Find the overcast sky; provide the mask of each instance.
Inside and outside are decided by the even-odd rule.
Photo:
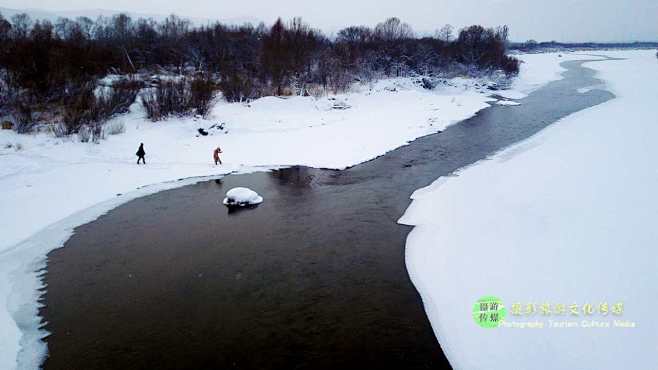
[[[327,0],[322,1],[302,0],[230,0],[164,0],[156,1],[118,0],[0,0],[0,6],[10,8],[35,8],[47,10],[83,10],[99,8],[153,14],[165,14],[174,13],[185,16],[219,19],[241,18],[258,19],[270,23],[278,16],[285,18],[300,16],[313,25],[330,33],[347,25],[358,24],[373,25],[387,17],[396,16],[409,23],[418,31],[431,32],[447,22],[457,27],[471,24],[480,24],[488,26],[507,24],[511,30],[511,38],[516,41],[530,39],[568,41],[615,41],[658,40],[658,0]]]

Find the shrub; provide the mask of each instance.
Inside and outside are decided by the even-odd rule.
[[[510,75],[518,74],[520,69],[520,61],[517,59],[513,57],[507,56],[505,56],[503,60],[502,67],[503,71],[507,74]]]
[[[94,86],[91,84],[87,84],[82,87],[78,93],[68,98],[64,108],[63,119],[66,129],[67,135],[79,131],[83,125],[93,122],[93,117],[95,116],[97,107],[94,92]],[[82,140],[85,134],[81,132],[81,141],[85,142],[89,140]]]
[[[243,76],[236,73],[225,77],[221,81],[218,86],[225,99],[230,102],[239,102],[259,97],[256,93],[256,89],[252,80],[246,76]]]
[[[215,91],[217,88],[214,82],[208,77],[195,77],[190,84],[190,98],[189,107],[195,110],[196,114],[206,115],[210,108]]]
[[[128,111],[129,107],[134,101],[137,94],[137,90],[129,88],[112,88],[95,91],[95,84],[91,83],[84,84],[79,92],[68,99],[64,108],[64,123],[68,134],[78,132],[82,126],[99,126],[93,130],[100,130],[100,124],[106,121],[116,115]]]
[[[51,131],[54,136],[59,138],[67,135],[67,129],[65,124],[61,123],[56,123],[55,125],[49,126]]]
[[[124,113],[128,111],[130,106],[135,100],[138,92],[138,88],[130,87],[114,87],[108,91],[106,90],[95,98],[100,108],[100,114],[99,118],[96,122],[104,121],[118,114]]]
[[[108,123],[103,126],[103,137],[105,137],[105,135],[117,135],[125,132],[125,126],[124,122],[120,121],[116,121],[114,122]]]
[[[112,83],[112,88],[117,90],[121,90],[138,91],[146,86],[145,85],[144,81],[133,78],[120,78]]]
[[[179,81],[166,81],[162,82],[155,88],[149,90],[141,95],[143,104],[145,108],[148,118],[155,122],[164,119],[173,114],[184,114],[188,112],[188,106],[186,102],[189,101],[188,93],[185,87],[185,80]]]
[[[180,116],[192,114],[198,114],[205,115],[208,111],[210,107],[216,86],[209,77],[196,77],[191,80],[183,79],[178,80],[161,82],[157,87],[145,92],[141,94],[142,102],[147,114],[148,118],[155,122],[166,118],[170,116]]]
[[[15,114],[16,122],[15,128],[17,133],[26,133],[32,130],[35,124],[34,119],[32,112],[31,105],[25,102],[19,101]]]
[[[102,125],[97,123],[92,124],[86,124],[81,126],[78,130],[77,134],[80,142],[89,142],[98,143],[105,138],[105,134],[102,128]]]
[[[79,139],[80,142],[89,142],[91,138],[91,132],[92,132],[88,125],[83,125],[78,128],[78,130],[77,135]]]
[[[146,112],[146,116],[151,120],[155,122],[164,118],[157,98],[156,93],[152,88],[140,94],[141,101],[144,108]]]

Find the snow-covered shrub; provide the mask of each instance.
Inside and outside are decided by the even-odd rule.
[[[223,77],[218,85],[219,90],[221,91],[225,99],[230,102],[241,102],[260,97],[256,83],[254,80],[243,74],[234,73],[230,75]]]
[[[112,81],[111,86],[114,90],[119,90],[138,91],[145,87],[145,83],[143,80],[137,79],[133,77],[121,77]]]
[[[323,96],[327,95],[326,90],[324,87],[318,84],[310,84],[310,85],[306,87],[305,91],[306,95],[311,96],[317,98],[323,97]]]
[[[56,123],[56,124],[49,126],[51,131],[54,136],[59,138],[63,137],[67,135],[67,130],[66,126],[62,123]]]
[[[9,85],[4,80],[8,78],[5,77],[6,73],[5,69],[0,69],[0,116],[6,113],[5,109],[9,107],[10,99]]]
[[[195,77],[190,83],[190,94],[191,92],[190,108],[194,109],[195,113],[201,115],[206,115],[208,112],[216,90],[217,88],[215,83],[210,78],[204,77]]]
[[[164,81],[160,82],[158,86],[141,94],[142,102],[147,114],[147,117],[153,121],[157,121],[162,120],[170,116],[177,116],[197,114],[204,115],[208,112],[214,95],[214,92],[217,88],[215,84],[210,78],[204,77],[195,77],[190,80],[186,79]]]
[[[78,93],[71,96],[65,104],[63,120],[69,134],[78,131],[81,141],[85,142],[89,140],[82,140],[86,135],[83,131],[83,125],[93,122],[98,114],[97,98],[94,92],[94,88],[93,84],[87,84],[82,87]]]
[[[29,104],[22,102],[18,102],[16,112],[14,113],[16,120],[15,127],[16,133],[25,133],[30,132],[35,125],[35,121],[33,115],[31,107]]]
[[[77,134],[80,142],[87,142],[98,143],[105,138],[105,135],[100,124],[95,124],[91,125],[82,125],[78,130]]]
[[[145,91],[140,94],[140,99],[143,106],[146,112],[147,117],[151,120],[155,122],[164,118],[160,104],[157,97],[159,95],[152,89],[148,89],[150,90]]]
[[[72,96],[64,107],[64,122],[67,129],[67,133],[72,133],[77,131],[84,125],[94,126],[96,130],[100,132],[100,123],[104,122],[114,116],[121,113],[125,113],[134,101],[137,94],[137,90],[126,88],[116,88],[104,89],[97,92],[93,83],[88,83],[81,87],[78,93]]]
[[[180,114],[187,113],[188,107],[187,102],[189,98],[184,82],[170,81],[163,81],[155,88],[147,90],[141,94],[141,99],[148,118],[155,122],[162,120],[173,114]]]
[[[79,127],[77,135],[80,142],[84,142],[85,143],[90,141],[92,136],[92,131],[89,127],[88,125],[84,125],[80,127]]]
[[[116,135],[121,134],[125,132],[125,125],[123,121],[114,121],[109,123],[108,123],[103,126],[103,137],[105,137],[105,135]]]
[[[520,67],[520,61],[516,58],[505,55],[502,58],[502,63],[501,67],[503,71],[509,75],[516,75],[519,73]]]

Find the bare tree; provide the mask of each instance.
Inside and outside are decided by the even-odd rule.
[[[33,23],[30,17],[25,13],[19,13],[21,14],[16,14],[11,18],[12,26],[12,37],[16,39],[26,38],[31,28]]]
[[[444,43],[449,43],[453,38],[453,29],[452,25],[448,24],[447,24],[437,31],[436,36],[439,40],[446,42]]]
[[[337,35],[337,42],[356,43],[362,43],[369,42],[372,37],[372,33],[371,29],[365,26],[351,26],[346,28],[339,31]]]
[[[86,39],[91,39],[94,25],[94,23],[90,18],[86,17],[76,17],[76,22],[79,26],[81,31]]]
[[[179,17],[173,14],[166,18],[160,27],[160,31],[164,37],[176,40],[181,38],[189,31],[190,25],[190,21]]]
[[[384,41],[395,41],[403,39],[413,38],[414,34],[411,26],[406,23],[401,22],[399,18],[393,17],[383,22],[378,24],[375,28],[375,35]]]
[[[0,14],[0,41],[6,41],[10,36],[10,34],[12,26],[10,22],[8,21]]]

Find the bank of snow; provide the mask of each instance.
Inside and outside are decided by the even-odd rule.
[[[356,91],[330,98],[297,97],[285,99],[269,97],[247,104],[217,103],[208,120],[185,119],[154,123],[145,120],[141,108],[136,104],[130,113],[115,119],[125,124],[125,133],[110,137],[98,145],[82,143],[45,134],[20,135],[0,130],[0,276],[0,369],[36,368],[46,352],[45,344],[39,340],[46,334],[39,327],[37,300],[41,286],[38,270],[45,266],[45,256],[50,250],[62,246],[76,226],[91,221],[116,206],[137,197],[164,189],[234,172],[245,172],[296,164],[340,169],[374,158],[422,136],[436,132],[451,124],[470,117],[492,101],[484,85],[471,80],[454,79],[430,92],[407,79],[393,79],[379,82]],[[558,76],[553,72],[561,70],[556,57],[546,53],[543,58],[535,57],[524,65],[520,80],[530,79],[535,82],[523,82],[520,86],[537,85],[536,73],[527,73],[535,61],[550,72],[544,74],[543,84]],[[147,166],[137,166],[135,153],[140,141],[145,144]],[[222,149],[224,166],[214,166],[212,151],[219,145]],[[210,135],[199,135],[198,128],[204,128]]]
[[[434,330],[454,369],[658,369],[658,324],[653,310],[658,304],[658,273],[656,269],[658,230],[655,226],[658,216],[658,171],[655,166],[658,155],[658,106],[654,103],[658,92],[658,67],[653,51],[604,52],[604,54],[629,59],[588,63],[618,98],[567,117],[534,137],[487,160],[463,170],[458,176],[438,179],[435,183],[414,193],[412,204],[399,222],[415,226],[407,239],[406,259],[412,280],[420,292]],[[510,312],[513,304],[521,304],[525,313],[527,303],[549,303],[554,313],[556,304],[566,304],[568,314],[541,316],[538,305],[536,314],[517,316],[508,313],[507,322],[542,321],[575,321],[579,328],[520,329],[505,327],[482,329],[471,318],[472,305],[478,298],[489,295],[500,296]],[[624,304],[623,314],[603,316],[598,307],[602,302]],[[584,328],[591,320],[611,322],[611,328]],[[635,322],[636,328],[614,328],[613,319]],[[593,304],[595,311],[591,316],[583,314],[584,304]],[[578,305],[579,316],[569,314],[572,303]]]

